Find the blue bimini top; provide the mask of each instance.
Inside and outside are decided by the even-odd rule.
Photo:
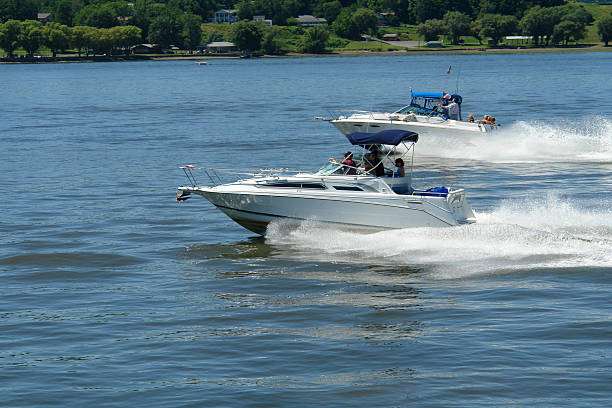
[[[413,100],[415,98],[420,98],[441,99],[444,94],[446,94],[446,92],[437,92],[439,93],[431,92],[412,92],[411,96],[412,96]],[[462,98],[460,95],[456,94],[450,94],[451,98],[457,98],[460,104],[462,102]]]
[[[445,94],[441,92],[412,92],[412,97],[435,98],[440,99]]]
[[[362,146],[383,144],[397,146],[400,142],[405,141],[415,143],[418,141],[418,134],[414,132],[395,129],[386,130],[376,133],[355,132],[347,135],[348,140],[354,145]]]

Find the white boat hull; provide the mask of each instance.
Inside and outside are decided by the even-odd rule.
[[[461,190],[446,197],[432,197],[409,195],[370,193],[340,193],[333,195],[326,193],[311,192],[305,193],[299,191],[272,193],[238,184],[211,187],[183,187],[179,189],[203,196],[237,223],[250,230],[259,234],[264,234],[269,223],[273,221],[282,221],[292,223],[299,223],[305,220],[310,220],[347,228],[375,231],[379,230],[421,227],[446,227],[473,222],[474,214],[465,200],[465,193]]]
[[[355,115],[347,117],[341,117],[330,121],[339,131],[346,135],[356,132],[376,133],[385,130],[395,129],[409,131],[418,133],[421,137],[425,136],[440,135],[451,135],[456,136],[480,134],[491,132],[495,130],[495,126],[470,122],[451,120],[445,120],[439,117],[420,117],[412,121],[394,120],[386,118],[387,114],[380,114],[372,116],[360,115]]]

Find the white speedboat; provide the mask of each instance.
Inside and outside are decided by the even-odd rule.
[[[418,227],[446,227],[475,222],[475,217],[462,189],[449,189],[442,187],[426,190],[415,190],[412,186],[412,168],[414,145],[418,139],[418,134],[399,130],[392,130],[375,133],[354,133],[347,136],[353,145],[377,152],[376,147],[404,145],[401,156],[410,158],[410,169],[405,171],[405,176],[395,176],[389,171],[382,177],[373,176],[377,166],[385,166],[389,159],[399,157],[393,149],[387,150],[387,154],[378,153],[380,161],[368,170],[367,155],[363,155],[361,163],[355,167],[331,162],[315,173],[289,172],[281,170],[263,170],[256,172],[243,172],[186,166],[181,167],[190,181],[190,185],[178,187],[177,200],[182,201],[194,194],[203,196],[237,223],[258,234],[264,234],[269,223],[273,221],[283,221],[296,224],[308,220],[353,229],[376,230]],[[194,175],[195,170],[203,170],[212,185],[202,185],[196,182]],[[248,177],[224,184],[219,181],[222,172]]]
[[[378,132],[384,130],[396,129],[415,132],[422,136],[437,135],[462,135],[482,133],[487,133],[495,130],[498,125],[474,122],[463,120],[459,109],[459,120],[449,119],[444,110],[437,106],[442,102],[446,103],[445,95],[458,100],[459,107],[461,107],[462,97],[456,94],[450,95],[443,92],[439,93],[421,92],[411,92],[411,103],[394,112],[389,113],[362,111],[348,111],[338,113],[329,118],[318,118],[329,122],[346,135],[355,132]]]

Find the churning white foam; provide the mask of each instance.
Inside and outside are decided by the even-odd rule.
[[[501,163],[506,162],[599,162],[612,163],[612,121],[601,117],[588,117],[576,121],[560,120],[554,124],[535,122],[516,122],[491,133],[452,137],[444,136],[427,136],[417,148],[419,155],[430,155],[446,158],[462,158]]]
[[[452,228],[421,228],[385,231],[371,234],[362,234],[334,229],[312,222],[304,222],[297,229],[281,224],[271,224],[266,237],[267,243],[287,248],[291,252],[304,259],[321,261],[418,267],[436,279],[453,278],[547,268],[612,267],[612,209],[609,203],[586,203],[579,205],[566,202],[552,196],[541,200],[521,201],[507,201],[491,211],[477,214],[478,223]]]

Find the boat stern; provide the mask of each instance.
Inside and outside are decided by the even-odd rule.
[[[464,189],[459,189],[457,190],[453,190],[448,193],[446,197],[446,200],[450,209],[454,215],[456,219],[458,224],[466,224],[475,223],[476,219],[472,209],[466,199],[466,193]]]

